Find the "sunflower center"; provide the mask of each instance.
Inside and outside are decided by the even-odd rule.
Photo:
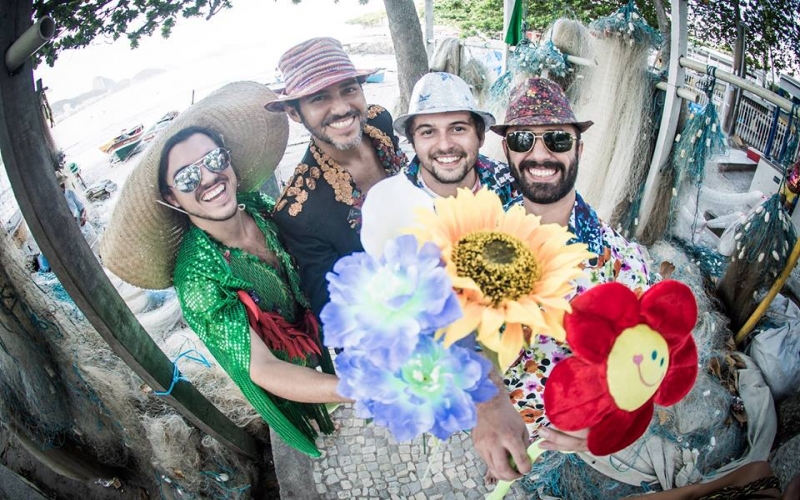
[[[459,275],[471,278],[478,285],[485,296],[496,306],[503,300],[515,300],[530,293],[540,276],[540,270],[535,257],[529,248],[520,240],[508,234],[489,231],[481,231],[466,235],[458,241],[453,250],[452,257]]]

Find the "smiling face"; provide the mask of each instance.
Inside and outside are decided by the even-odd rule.
[[[183,168],[199,160],[209,153],[219,147],[212,139],[202,133],[197,133],[190,136],[185,140],[174,145],[168,155],[168,163],[165,177],[169,190],[165,197],[169,203],[187,212],[195,225],[202,226],[204,221],[225,221],[233,217],[237,212],[237,203],[236,194],[237,180],[233,169],[229,167],[217,173],[213,173],[203,166],[199,167],[200,177],[200,183],[194,191],[186,193],[174,186],[174,178],[176,173]]]
[[[572,148],[564,153],[554,153],[546,147],[541,137],[537,137],[531,150],[523,153],[511,151],[505,139],[502,142],[511,172],[525,198],[537,204],[545,205],[554,203],[562,199],[574,190],[578,171],[579,159],[582,152],[582,143],[576,140]],[[506,134],[516,131],[528,131],[533,132],[538,136],[547,131],[565,131],[577,136],[577,129],[571,125],[527,126],[508,127]]]
[[[296,107],[289,104],[285,107],[287,114],[295,121],[304,125],[315,139],[324,144],[332,146],[338,150],[345,151],[355,149],[360,145],[362,138],[362,131],[367,119],[367,103],[360,84],[356,79],[351,79],[330,86],[314,94],[298,99]]]
[[[663,336],[646,325],[642,324],[624,330],[615,342],[609,355],[607,367],[607,377],[610,394],[620,409],[628,411],[634,411],[643,405],[656,393],[668,370],[670,361],[669,354],[669,347]]]
[[[475,121],[470,112],[458,112],[421,114],[413,118],[414,122],[410,130],[415,151],[419,159],[424,181],[435,192],[444,185],[471,188],[475,183],[474,167],[477,160],[478,152],[483,143],[484,134],[478,131]]]

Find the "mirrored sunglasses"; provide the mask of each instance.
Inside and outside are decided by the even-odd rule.
[[[178,170],[173,177],[174,184],[168,187],[173,187],[184,193],[192,193],[200,184],[202,176],[200,168],[202,166],[212,173],[218,173],[227,169],[231,164],[230,152],[224,148],[218,148],[211,151],[197,161]]]
[[[539,135],[529,131],[517,131],[507,134],[505,138],[509,149],[514,152],[521,153],[526,153],[532,150],[535,144],[536,138],[541,138],[546,148],[553,153],[564,153],[571,150],[576,139],[571,133],[564,131],[547,131]]]

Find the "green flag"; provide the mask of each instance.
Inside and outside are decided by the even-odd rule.
[[[508,28],[505,37],[505,44],[512,46],[517,46],[523,37],[522,32],[523,14],[524,0],[516,0],[512,11]]]

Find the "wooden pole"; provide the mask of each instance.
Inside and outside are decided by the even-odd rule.
[[[425,0],[425,42],[429,65],[433,58],[434,46],[434,4],[433,0]]]
[[[113,350],[154,390],[162,391],[170,386],[173,374],[172,363],[141,326],[106,276],[79,229],[55,180],[54,167],[43,138],[41,113],[34,89],[31,64],[29,60],[14,74],[0,71],[0,149],[10,183],[23,215],[41,250],[48,259],[58,279],[87,319]],[[165,400],[194,425],[235,450],[251,457],[258,456],[257,444],[245,431],[235,425],[189,383],[178,382],[170,396],[165,396]],[[28,14],[31,10],[30,0],[0,0],[0,47],[9,47],[17,34],[22,33],[31,23]]]
[[[676,0],[672,2],[671,46],[666,97],[659,131],[647,178],[645,183],[636,231],[637,238],[641,238],[651,214],[660,180],[659,171],[669,160],[669,156],[676,133],[681,104],[681,100],[677,94],[677,89],[683,86],[685,77],[683,68],[680,64],[681,55],[687,51],[687,14],[688,8],[686,0]]]
[[[685,87],[678,87],[675,91],[678,97],[691,102],[695,103],[699,102],[700,98],[699,94]],[[656,88],[666,92],[669,88],[668,83],[661,81],[656,84]]]
[[[506,49],[506,45],[502,41],[494,40],[487,40],[489,41],[482,42],[460,41],[461,45],[465,47],[488,48],[499,50],[503,50]],[[597,60],[589,59],[567,54],[565,54],[567,61],[575,65],[591,67],[594,66],[598,66]]]
[[[511,19],[511,17],[515,4],[515,0],[504,0],[503,2],[504,8],[503,13],[504,17],[503,32],[503,39],[505,40],[506,35],[508,31]],[[505,72],[507,69],[509,50],[508,46],[503,42],[502,61],[502,72]]]

